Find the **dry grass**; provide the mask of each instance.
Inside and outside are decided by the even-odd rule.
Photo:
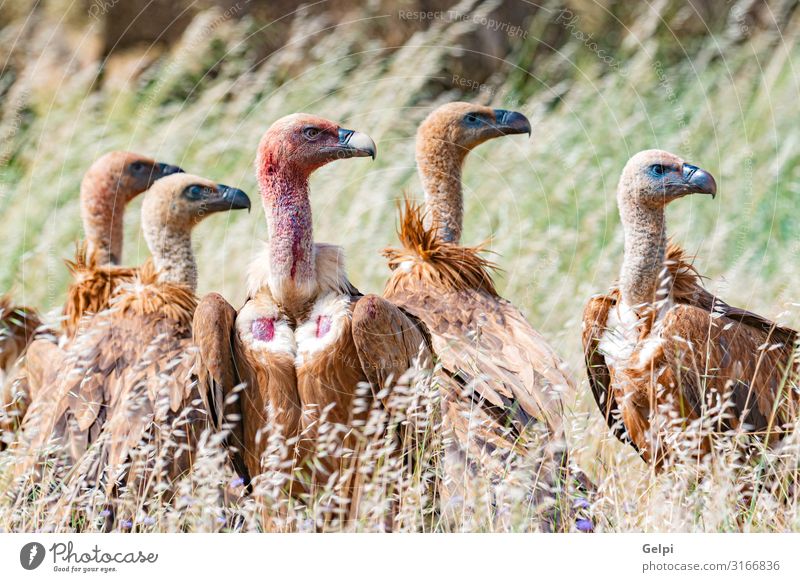
[[[600,487],[590,509],[600,531],[800,531],[796,492],[780,489],[789,478],[772,478],[773,490],[758,490],[749,508],[737,507],[758,473],[742,471],[734,450],[717,450],[704,468],[687,455],[659,476],[610,436],[588,393],[580,348],[580,314],[586,297],[606,289],[617,276],[623,244],[614,199],[617,176],[630,154],[650,146],[671,150],[714,173],[719,186],[718,200],[684,200],[668,210],[672,235],[693,253],[712,290],[729,302],[797,327],[800,241],[795,217],[800,186],[800,149],[794,120],[800,83],[794,61],[799,54],[797,17],[778,34],[759,34],[738,44],[721,36],[703,36],[686,45],[667,31],[648,36],[645,14],[611,67],[575,38],[531,65],[523,57],[535,47],[544,22],[534,21],[526,41],[486,83],[491,91],[432,90],[450,82],[449,56],[459,34],[474,24],[436,22],[394,51],[365,36],[359,22],[343,22],[334,29],[312,17],[293,20],[290,42],[260,63],[251,60],[253,20],[236,21],[208,11],[198,17],[172,52],[160,56],[137,78],[120,75],[100,88],[94,83],[97,63],[64,63],[63,54],[74,54],[51,28],[41,32],[25,45],[32,56],[3,86],[0,264],[0,291],[9,288],[21,302],[58,310],[69,275],[63,264],[80,235],[78,187],[83,170],[100,154],[116,148],[139,151],[256,194],[252,165],[259,135],[277,116],[309,110],[370,134],[379,145],[378,160],[334,163],[311,179],[317,240],[345,245],[352,281],[363,291],[380,291],[389,272],[378,250],[395,243],[396,205],[404,193],[420,197],[413,156],[413,131],[433,105],[458,97],[521,110],[534,121],[533,139],[507,138],[484,145],[472,154],[465,169],[466,243],[476,243],[492,236],[490,247],[503,270],[497,281],[499,291],[520,306],[566,360],[580,388],[569,400],[568,436],[579,463]],[[216,437],[208,436],[191,475],[169,487],[179,492],[170,500],[127,492],[116,527],[156,531],[217,531],[233,527],[249,530],[261,528],[264,504],[281,517],[278,529],[337,529],[318,520],[337,484],[306,505],[287,502],[280,494],[280,483],[262,483],[259,497],[237,498]],[[365,497],[364,518],[341,527],[352,531],[385,528],[386,491],[391,490],[399,508],[394,530],[539,530],[542,522],[528,503],[535,452],[514,461],[501,505],[487,503],[486,484],[477,478],[468,511],[446,520],[433,511],[429,485],[441,477],[434,460],[441,446],[434,423],[417,471],[381,464]],[[106,499],[77,485],[68,490],[59,471],[44,476],[42,488],[20,497],[10,482],[14,456],[0,452],[0,530],[92,530],[104,527]],[[245,268],[266,234],[263,218],[257,213],[206,220],[195,237],[202,292],[218,290],[236,305],[243,299]],[[795,435],[777,451],[766,452],[757,465],[786,477],[796,472],[800,453]],[[137,201],[126,218],[125,262],[140,264],[148,254],[139,230]],[[85,509],[79,512],[51,510],[66,498]],[[378,445],[368,452],[378,464],[386,459]],[[687,51],[677,59],[664,58],[665,50]],[[146,51],[131,58],[150,62],[156,54]]]

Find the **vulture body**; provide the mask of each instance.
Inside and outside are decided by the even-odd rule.
[[[792,362],[796,332],[750,312],[730,306],[703,288],[701,278],[681,248],[667,242],[664,209],[668,203],[691,193],[716,194],[716,183],[710,174],[665,151],[647,150],[632,157],[623,172],[618,189],[618,203],[626,239],[620,283],[606,294],[590,298],[583,315],[583,340],[588,376],[594,398],[609,427],[620,440],[633,446],[645,461],[660,469],[676,449],[697,459],[710,451],[713,438],[739,431],[757,436],[769,443],[782,437],[796,418],[798,392],[792,381]]]
[[[152,259],[137,270],[129,281],[119,282],[110,300],[110,307],[89,317],[63,351],[60,362],[44,371],[44,382],[50,387],[34,402],[23,424],[24,462],[18,465],[18,473],[24,472],[55,444],[67,467],[78,461],[86,464],[77,475],[91,486],[104,485],[107,491],[128,481],[134,472],[139,480],[144,474],[129,467],[131,463],[145,463],[147,470],[160,469],[173,480],[190,467],[198,435],[210,425],[195,378],[191,373],[195,353],[191,340],[191,322],[197,302],[195,295],[197,272],[191,245],[191,229],[211,213],[251,207],[248,197],[241,191],[195,176],[179,173],[161,179],[147,191],[142,209],[142,225]],[[136,481],[136,487],[145,487],[145,481]],[[92,446],[92,455],[83,457]]]
[[[357,513],[359,436],[353,428],[364,425],[375,399],[417,362],[427,359],[425,337],[413,320],[389,302],[377,296],[363,297],[347,280],[341,248],[313,242],[308,176],[317,168],[336,159],[374,155],[375,145],[366,135],[340,128],[337,124],[305,113],[278,119],[263,136],[255,164],[270,236],[268,245],[250,270],[247,301],[238,312],[215,293],[204,298],[195,313],[194,338],[199,348],[199,365],[217,404],[217,417],[242,417],[234,426],[235,447],[240,451],[238,466],[253,480],[270,468],[261,463],[272,439],[287,445],[278,453],[284,473],[284,487],[292,496],[309,495],[333,483],[340,501],[327,519],[352,517]],[[372,393],[359,393],[359,383],[370,384]],[[244,385],[238,400],[231,397],[237,385]]]
[[[77,250],[75,261],[67,261],[67,265],[73,275],[73,281],[68,290],[63,312],[64,316],[63,328],[66,339],[73,337],[84,314],[96,313],[108,307],[108,301],[118,282],[130,280],[134,273],[132,269],[117,266],[121,257],[123,238],[123,214],[127,203],[150,186],[156,179],[182,170],[130,152],[116,151],[106,154],[94,162],[87,171],[81,183],[80,200],[81,214],[86,240]],[[29,401],[36,397],[44,369],[55,364],[64,355],[53,338],[44,334],[34,340],[33,333],[41,323],[34,310],[4,306],[0,331],[0,364],[6,373],[31,343],[21,370],[5,384],[0,377],[3,394],[2,402],[6,421],[0,423],[3,441],[13,439],[14,428],[25,413]]]
[[[401,217],[399,235],[402,248],[385,250],[392,272],[383,296],[422,321],[431,335],[433,350],[444,367],[442,400],[444,425],[451,438],[445,460],[446,480],[443,498],[463,498],[465,473],[488,477],[495,486],[505,478],[511,453],[521,452],[536,432],[543,447],[540,482],[546,483],[541,501],[557,497],[566,477],[567,453],[562,421],[562,395],[574,389],[563,362],[517,308],[497,294],[490,274],[493,265],[480,255],[481,248],[460,245],[463,209],[461,170],[467,153],[484,141],[506,135],[530,132],[530,124],[522,114],[463,103],[449,103],[434,110],[419,128],[417,136],[417,163],[425,194],[425,210],[407,201]],[[568,523],[553,523],[545,527],[570,528]]]

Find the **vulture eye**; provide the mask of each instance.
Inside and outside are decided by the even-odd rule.
[[[650,166],[650,171],[654,176],[661,177],[667,173],[667,169],[664,165],[660,164],[655,164]]]
[[[198,185],[192,185],[185,190],[185,195],[187,199],[194,201],[202,199],[206,195],[208,190],[206,187]]]
[[[467,125],[473,127],[479,125],[481,121],[477,114],[471,113],[464,116],[464,120]]]
[[[321,130],[315,127],[307,127],[303,129],[303,136],[309,140],[314,140],[321,134]]]
[[[136,172],[141,172],[145,167],[145,165],[141,162],[136,161],[138,162],[133,162],[130,166],[131,171]]]

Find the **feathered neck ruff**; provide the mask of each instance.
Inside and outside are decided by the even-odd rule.
[[[102,264],[97,252],[89,252],[89,242],[85,240],[76,246],[75,260],[65,260],[65,264],[72,275],[74,282],[69,286],[63,312],[65,317],[63,324],[64,330],[68,337],[73,337],[77,331],[81,320],[84,315],[101,311],[107,307],[114,291],[121,281],[129,281],[135,274],[137,269],[107,264]]]
[[[194,312],[197,305],[197,298],[193,290],[187,286],[162,280],[153,262],[150,258],[139,268],[129,282],[120,284],[117,291],[111,301],[111,307],[126,316],[133,316],[154,315],[164,319],[169,319],[177,326],[190,329]]]
[[[490,271],[498,270],[497,265],[480,255],[485,249],[483,244],[471,247],[444,241],[438,234],[435,226],[425,228],[426,217],[421,205],[413,202],[406,197],[400,209],[400,222],[398,233],[402,248],[385,248],[382,254],[388,259],[390,269],[396,272],[408,271],[428,280],[436,286],[448,291],[458,291],[470,289],[484,291],[494,296],[498,295]],[[387,292],[393,291],[392,287],[398,283],[397,277],[392,277],[387,285]]]

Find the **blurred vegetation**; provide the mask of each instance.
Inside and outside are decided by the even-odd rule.
[[[620,267],[622,238],[615,206],[616,179],[627,158],[640,149],[656,147],[674,151],[716,175],[720,194],[716,200],[685,199],[668,210],[672,236],[698,255],[697,266],[728,301],[797,326],[800,236],[795,215],[800,188],[800,155],[797,106],[800,15],[797,1],[712,0],[631,2],[613,0],[560,2],[404,0],[334,1],[299,6],[290,1],[188,1],[41,0],[31,7],[5,2],[0,10],[2,120],[0,124],[0,291],[12,289],[20,301],[45,308],[58,307],[69,275],[62,264],[81,235],[77,196],[82,173],[96,157],[111,149],[137,150],[257,194],[252,165],[259,136],[278,117],[296,111],[312,111],[368,133],[378,142],[378,160],[340,162],[320,170],[312,181],[316,239],[345,246],[352,280],[363,291],[379,291],[388,272],[378,250],[395,242],[396,202],[405,193],[420,197],[413,156],[415,128],[434,105],[460,99],[521,110],[534,121],[533,139],[509,138],[488,143],[471,154],[465,171],[466,243],[488,239],[502,268],[500,287],[552,341],[580,381],[575,434],[604,430],[587,402],[580,347],[580,313],[587,296],[607,289]],[[202,292],[219,290],[235,303],[242,301],[245,267],[267,233],[258,211],[210,219],[199,227],[196,239]],[[138,200],[127,213],[126,263],[138,263],[148,254],[138,229]],[[418,11],[445,11],[447,17],[408,18]],[[586,437],[587,456],[600,445]]]

